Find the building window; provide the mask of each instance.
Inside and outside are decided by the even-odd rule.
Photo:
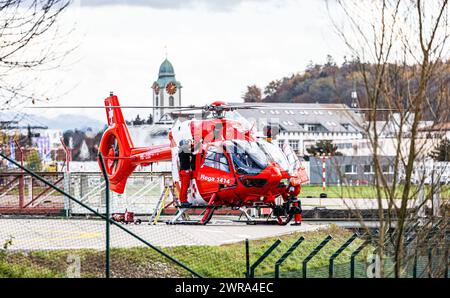
[[[352,143],[337,143],[336,145],[338,149],[351,149],[352,147]]]
[[[155,105],[156,106],[160,105],[159,104],[159,100],[158,96],[156,96]]]
[[[285,142],[285,141],[281,139],[279,140],[278,141],[278,145],[282,150]]]
[[[374,173],[374,169],[373,165],[364,165],[364,174],[372,174]]]
[[[355,174],[357,173],[357,169],[356,165],[352,164],[348,165],[345,165],[345,173],[348,174]]]
[[[289,140],[289,145],[293,150],[293,151],[297,153],[299,149],[299,141],[297,140]]]
[[[169,106],[173,107],[174,105],[174,98],[175,97],[171,96],[169,98]]]
[[[385,174],[393,173],[393,166],[387,165],[382,165],[382,172]]]
[[[207,166],[217,169],[221,171],[228,172],[230,171],[228,161],[226,157],[223,153],[218,153],[216,147],[209,147],[206,156],[205,160],[204,165]]]

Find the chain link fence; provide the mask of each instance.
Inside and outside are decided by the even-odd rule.
[[[292,232],[277,236],[257,235],[260,239],[244,240],[248,237],[239,225],[222,226],[166,225],[151,218],[161,199],[165,188],[164,177],[140,174],[132,177],[124,194],[119,196],[108,191],[108,181],[100,173],[55,173],[50,175],[33,171],[1,153],[1,157],[10,163],[10,169],[1,171],[0,212],[0,239],[2,247],[0,251],[0,276],[5,277],[239,277],[320,278],[365,278],[378,276],[374,243],[364,235],[358,235],[335,226],[301,232]],[[402,277],[448,277],[448,236],[445,241],[429,241],[409,255]],[[394,261],[388,253],[383,259],[385,272],[383,276],[392,278]],[[119,219],[113,220],[115,214],[124,215],[127,209],[135,211],[135,217],[127,224]],[[172,198],[168,197],[163,206],[168,205]]]

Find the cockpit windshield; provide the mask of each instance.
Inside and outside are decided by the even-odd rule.
[[[260,139],[258,143],[263,151],[264,151],[271,161],[275,162],[283,169],[290,174],[292,174],[290,170],[291,170],[291,167],[289,162],[286,156],[280,148],[276,145],[272,143],[270,143],[264,140]]]
[[[235,169],[238,174],[257,175],[264,169],[268,166],[268,159],[266,155],[258,145],[256,142],[252,142],[241,140],[234,140],[230,141],[225,142],[227,150],[230,154]]]
[[[301,163],[297,155],[293,150],[292,147],[287,144],[284,144],[283,147],[283,151],[289,163],[290,169],[290,173],[294,173],[296,171],[301,168]]]

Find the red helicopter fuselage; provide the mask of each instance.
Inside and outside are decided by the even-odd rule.
[[[139,164],[145,166],[157,162],[172,161],[174,181],[176,188],[181,187],[177,181],[178,163],[178,153],[181,149],[179,145],[181,141],[189,141],[195,148],[192,153],[194,164],[192,171],[192,180],[190,198],[196,205],[206,205],[210,204],[232,207],[263,205],[274,206],[276,198],[281,196],[285,200],[289,195],[297,196],[300,190],[300,177],[296,174],[289,174],[287,169],[269,158],[270,152],[263,151],[258,144],[251,129],[245,128],[240,122],[220,116],[213,119],[177,121],[169,132],[169,139],[167,144],[148,147],[134,147],[131,137],[119,106],[118,97],[113,95],[104,100],[108,122],[108,127],[104,133],[100,144],[99,151],[106,161],[106,170],[109,176],[111,190],[123,194],[127,179]],[[221,102],[214,102],[212,106],[225,105]],[[280,149],[276,147],[271,150]]]

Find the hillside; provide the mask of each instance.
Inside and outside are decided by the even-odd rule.
[[[363,108],[368,108],[368,97],[361,70],[361,64],[356,61],[345,61],[340,67],[335,63],[332,57],[328,55],[326,64],[316,64],[310,63],[305,69],[290,76],[271,81],[263,88],[253,85],[247,86],[247,91],[243,96],[244,102],[271,102],[294,103],[344,103],[351,106],[352,100],[351,95],[352,91],[356,91],[358,96],[358,105]],[[420,68],[416,65],[407,65],[387,64],[385,78],[389,78],[385,83],[392,95],[388,98],[381,98],[377,107],[382,108],[388,106],[387,101],[391,100],[398,102],[400,106],[406,107],[410,99],[406,96],[414,92],[406,92],[416,89]],[[434,65],[440,70],[436,72],[438,77],[432,77],[427,90],[428,95],[430,99],[428,105],[424,107],[426,120],[436,120],[437,111],[450,107],[448,99],[448,88],[450,81],[450,62],[439,61]],[[374,74],[375,65],[365,64],[364,67],[369,83]],[[440,102],[439,98],[446,98]]]

